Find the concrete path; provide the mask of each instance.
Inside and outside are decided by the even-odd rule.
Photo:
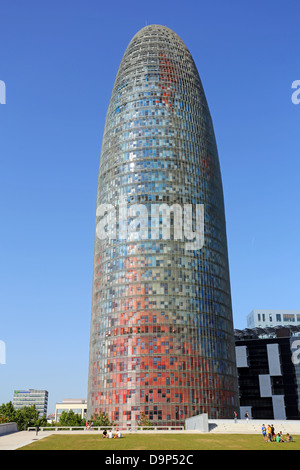
[[[45,437],[52,434],[52,432],[39,432],[37,436],[35,432],[23,431],[17,432],[1,436],[0,437],[0,450],[15,450]]]

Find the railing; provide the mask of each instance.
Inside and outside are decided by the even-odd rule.
[[[119,426],[114,427],[110,426],[94,426],[87,428],[84,426],[42,426],[44,427],[39,427],[39,431],[87,431],[85,432],[93,431],[97,431],[99,432],[105,430],[110,430],[114,431],[117,429],[121,431],[131,432],[158,431],[183,431],[185,426],[145,426],[143,427],[139,426],[130,428]],[[27,430],[30,431],[37,431],[36,427],[28,427]]]

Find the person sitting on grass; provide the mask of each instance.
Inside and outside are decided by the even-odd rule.
[[[104,438],[107,438],[107,433],[106,429],[105,429],[102,434],[103,439]]]
[[[287,432],[286,438],[286,442],[292,442],[293,440],[292,436],[288,433]]]
[[[116,435],[115,433],[113,437],[116,438],[121,438],[122,436],[121,431],[117,429],[116,430]]]
[[[280,434],[279,432],[276,437],[276,442],[284,442],[284,441],[281,435]]]

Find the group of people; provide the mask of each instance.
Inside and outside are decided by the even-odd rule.
[[[262,434],[265,442],[290,442],[293,440],[292,436],[288,433],[287,432],[286,439],[284,439],[281,431],[276,434],[275,431],[273,424],[272,425],[268,424],[267,428],[263,423],[262,428]]]
[[[116,431],[117,432],[113,433],[112,430],[108,430],[110,431],[105,430],[103,431],[102,436],[104,438],[121,438],[123,437],[120,430],[116,429]]]
[[[114,432],[111,430],[108,431],[106,430],[103,431],[102,436],[104,438],[121,438],[123,437],[121,431],[118,429]],[[86,421],[86,429],[88,430],[92,428],[93,426],[93,422]]]

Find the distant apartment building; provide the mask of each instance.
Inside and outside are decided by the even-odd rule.
[[[240,415],[243,419],[247,410],[251,418],[267,420],[285,419],[300,420],[300,340],[299,336],[300,326],[290,325],[286,327],[272,327],[235,330],[236,359],[238,375],[239,389]]]
[[[286,326],[291,325],[300,326],[300,310],[283,310],[261,309],[255,309],[250,312],[247,316],[247,328],[254,328],[259,327],[263,328],[268,327],[282,326]]]
[[[48,401],[48,391],[42,390],[28,389],[30,390],[15,390],[13,397],[13,405],[15,409],[18,409],[34,405],[39,413],[40,416],[47,415]]]
[[[58,422],[60,417],[63,412],[63,411],[68,412],[72,410],[75,414],[79,414],[82,419],[85,419],[87,416],[87,399],[64,399],[63,398],[62,403],[57,403],[55,409],[55,416],[54,421]]]

